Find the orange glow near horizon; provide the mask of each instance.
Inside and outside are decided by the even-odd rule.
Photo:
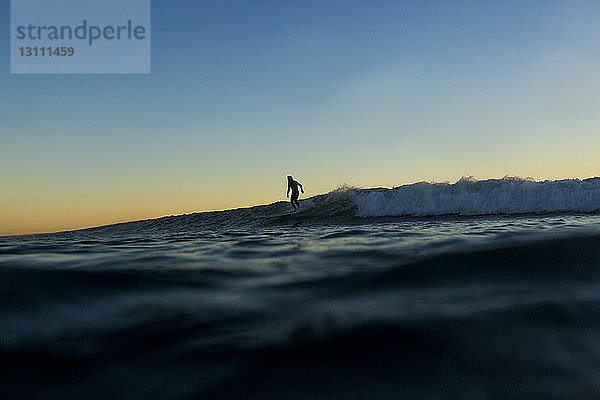
[[[248,207],[280,201],[285,201],[285,175],[280,181],[263,183],[258,190],[249,190],[249,186],[234,187],[226,191],[224,185],[219,190],[209,194],[196,190],[172,190],[154,192],[133,187],[126,191],[121,188],[104,188],[95,192],[80,191],[77,196],[74,192],[39,193],[35,196],[25,196],[22,191],[19,196],[3,199],[0,205],[0,236],[4,236],[67,231],[140,220],[159,218],[165,216]],[[373,184],[367,184],[351,177],[345,177],[335,184],[331,185],[315,174],[300,178],[307,191],[301,198],[306,198],[333,190],[343,182],[358,187],[391,187],[420,181],[455,182],[466,174],[448,177],[440,176],[427,179],[419,179],[415,177],[403,183],[387,183],[384,179],[372,180]],[[577,178],[573,176],[533,176],[535,180]],[[499,178],[506,176],[528,176],[532,174],[516,174],[504,173],[492,177]],[[593,177],[598,174],[586,174],[579,178]],[[489,179],[488,177],[474,176],[478,179]]]

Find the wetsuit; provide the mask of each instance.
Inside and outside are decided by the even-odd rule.
[[[296,207],[300,207],[300,205],[298,201],[299,193],[298,187],[299,187],[303,190],[302,185],[298,182],[292,179],[288,179],[288,194],[291,188],[292,194],[290,201],[295,211]]]

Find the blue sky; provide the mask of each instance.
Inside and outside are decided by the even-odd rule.
[[[307,194],[323,193],[343,183],[364,186],[393,186],[421,180],[455,180],[466,174],[484,178],[519,175],[546,179],[597,175],[597,150],[600,144],[600,80],[597,70],[600,59],[600,3],[547,1],[367,2],[218,2],[153,0],[152,5],[152,74],[144,75],[9,75],[9,2],[0,5],[0,166],[2,173],[4,223],[13,233],[44,219],[43,229],[57,229],[178,213],[249,205],[280,200],[285,190],[285,175],[292,172],[307,188]]]

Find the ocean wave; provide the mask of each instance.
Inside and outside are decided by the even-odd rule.
[[[301,217],[316,221],[320,218],[328,222],[339,218],[402,217],[425,217],[451,215],[467,216],[566,213],[588,213],[600,211],[600,178],[535,181],[531,178],[507,177],[500,179],[477,180],[472,177],[464,177],[455,183],[420,182],[392,188],[358,188],[350,186],[342,186],[326,194],[315,196],[303,201],[304,208],[294,214],[280,216],[275,219],[267,219],[268,222],[279,222]],[[282,201],[265,207],[277,207],[278,212],[285,208]]]
[[[178,234],[219,232],[267,226],[312,223],[342,224],[363,221],[367,218],[503,215],[530,215],[569,213],[594,213],[600,211],[600,178],[535,181],[531,178],[507,177],[500,179],[477,180],[472,177],[465,177],[454,183],[421,182],[390,188],[360,188],[344,185],[327,193],[300,200],[301,208],[293,213],[287,201],[278,201],[270,204],[220,211],[200,212],[122,223],[87,229],[98,233],[104,238],[113,234],[119,241],[125,233],[133,237],[162,232],[169,235],[175,235],[174,240],[179,240]],[[0,254],[8,250],[0,248]]]
[[[537,181],[515,177],[506,177],[502,179],[477,180],[470,177],[464,178],[453,184],[447,183],[432,183],[422,182],[398,187],[388,190],[371,191],[357,190],[355,199],[358,216],[368,217],[379,216],[424,216],[447,215],[528,214],[567,212],[592,212],[600,210],[600,178],[592,178],[583,180],[573,179],[554,181]]]
[[[600,177],[581,180],[575,179],[536,181],[530,178],[506,177],[499,179],[477,180],[472,177],[464,177],[455,183],[420,182],[392,188],[360,188],[344,185],[326,194],[318,195],[301,201],[303,207],[296,213],[288,213],[288,205],[284,202],[250,208],[226,211],[218,217],[220,221],[236,221],[278,223],[302,218],[314,221],[321,219],[328,222],[338,219],[342,222],[347,222],[342,218],[397,217],[422,217],[452,215],[466,216],[565,213],[588,213],[600,211]],[[216,219],[218,213],[211,214]]]

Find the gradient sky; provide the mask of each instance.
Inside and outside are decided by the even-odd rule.
[[[152,73],[148,75],[11,75],[9,55],[9,1],[2,0],[0,10],[0,235],[63,230],[175,214],[253,205],[285,199],[286,175],[290,173],[304,184],[307,196],[326,192],[343,183],[359,186],[396,186],[421,180],[452,181],[471,174],[480,179],[513,175],[547,179],[597,176],[600,146],[600,1],[446,1],[332,2],[152,0]]]

